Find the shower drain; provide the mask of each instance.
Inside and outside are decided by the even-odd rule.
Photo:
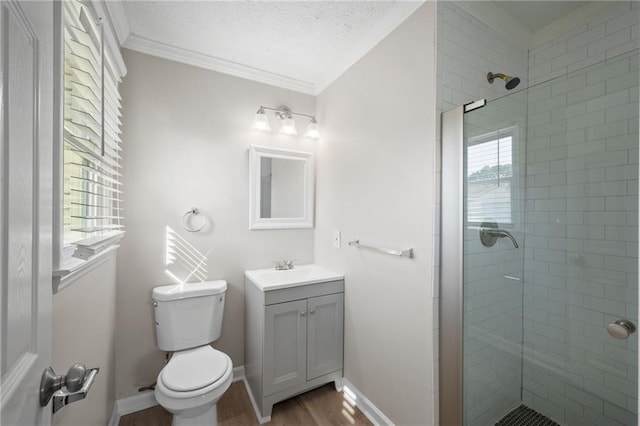
[[[523,405],[519,406],[507,414],[497,422],[496,421],[495,426],[561,426],[547,417],[539,413],[534,410]]]

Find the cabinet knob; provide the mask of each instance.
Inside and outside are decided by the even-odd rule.
[[[309,312],[311,314],[315,314],[315,310],[314,309],[310,309]]]
[[[306,317],[306,312],[304,311],[303,311],[299,314],[304,317],[305,315]]]

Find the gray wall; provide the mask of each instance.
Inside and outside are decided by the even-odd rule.
[[[318,146],[317,199],[317,223],[315,235],[316,262],[345,274],[345,377],[396,424],[433,424],[435,415],[433,400],[435,388],[433,369],[434,362],[433,303],[433,226],[435,130],[434,86],[435,70],[435,3],[427,2],[386,38],[318,96],[317,109],[324,136]],[[347,242],[358,238],[364,243],[396,248],[415,247],[416,258],[411,260],[349,247]],[[342,246],[339,250],[332,247],[332,230],[342,230]]]
[[[209,279],[225,279],[229,283],[221,338],[213,344],[231,357],[235,367],[244,364],[244,270],[268,267],[276,260],[296,259],[299,264],[313,261],[313,230],[271,230],[249,231],[248,226],[248,147],[253,144],[314,152],[317,142],[276,133],[264,133],[249,129],[258,105],[277,106],[285,104],[295,111],[314,115],[315,99],[310,96],[130,51],[123,50],[128,73],[122,86],[124,159],[123,164],[124,201],[127,234],[118,253],[117,324],[116,329],[117,365],[116,396],[120,398],[135,394],[138,387],[153,383],[163,365],[164,355],[156,348],[151,301],[152,287],[172,283],[164,271],[165,229],[169,226],[202,253],[210,251],[207,266]],[[211,225],[201,233],[189,233],[182,229],[181,218],[192,207],[197,207],[208,216]]]
[[[58,374],[65,374],[69,367],[76,363],[82,363],[88,367],[99,367],[100,371],[86,399],[67,406],[53,416],[53,425],[78,425],[86,426],[107,424],[111,416],[115,398],[115,333],[116,297],[116,259],[113,255],[109,260],[93,269],[53,296],[53,369]]]

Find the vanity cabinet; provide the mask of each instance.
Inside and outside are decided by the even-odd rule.
[[[265,422],[270,420],[273,404],[331,381],[335,382],[337,388],[341,388],[343,358],[344,280],[332,281],[271,290],[262,289],[246,277],[245,286],[246,301],[245,344],[245,374],[251,398],[260,421]]]

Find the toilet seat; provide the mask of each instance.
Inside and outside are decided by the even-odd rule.
[[[218,351],[207,345],[202,347],[184,351],[176,352],[162,371],[161,378],[164,385],[169,389],[176,392],[189,392],[204,388],[219,380],[224,375],[228,368],[227,357],[224,353]]]
[[[163,407],[168,408],[168,404],[172,405],[177,404],[181,405],[186,404],[190,406],[193,402],[194,405],[204,403],[209,399],[213,400],[219,398],[229,387],[233,378],[233,365],[229,356],[222,352],[217,351],[207,345],[206,347],[197,348],[189,351],[202,350],[213,351],[221,355],[224,359],[224,367],[221,368],[222,376],[208,385],[194,390],[184,391],[175,391],[167,386],[164,379],[165,371],[173,361],[170,360],[168,364],[163,368],[159,374],[155,391],[156,398]],[[172,359],[176,357],[181,352],[175,353]],[[187,404],[188,399],[193,401]],[[178,403],[179,399],[184,402]],[[197,372],[197,369],[192,370]]]

